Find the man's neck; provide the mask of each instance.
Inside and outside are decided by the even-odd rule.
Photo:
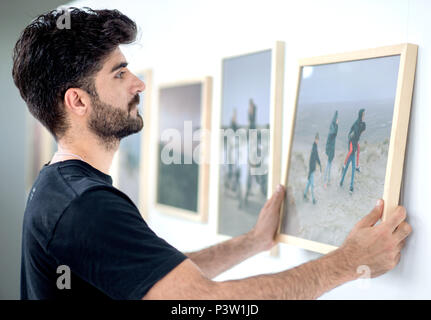
[[[77,139],[60,139],[58,143],[58,151],[51,160],[50,164],[61,161],[73,159],[82,159],[93,167],[106,174],[109,175],[110,169],[115,152],[118,150],[119,142],[113,142],[108,145],[106,143],[102,143],[99,139],[93,136]]]

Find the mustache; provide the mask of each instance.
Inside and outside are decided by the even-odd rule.
[[[140,98],[139,94],[136,94],[129,103],[129,111],[131,111],[131,110],[134,105],[138,105],[140,102]]]

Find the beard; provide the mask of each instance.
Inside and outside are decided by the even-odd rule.
[[[109,148],[119,142],[122,138],[138,132],[143,128],[143,121],[138,109],[135,116],[131,112],[135,106],[137,109],[140,101],[138,93],[129,103],[127,111],[113,106],[109,104],[102,102],[96,94],[91,97],[93,107],[90,114],[88,124],[89,129],[99,137],[108,148]]]

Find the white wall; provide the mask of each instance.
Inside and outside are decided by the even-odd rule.
[[[331,299],[431,299],[431,252],[428,246],[431,241],[431,218],[427,204],[431,174],[429,167],[431,131],[431,115],[429,106],[431,97],[431,39],[427,31],[431,29],[431,2],[424,0],[390,0],[264,1],[221,0],[215,1],[190,0],[174,1],[102,1],[88,0],[73,2],[76,6],[85,5],[94,8],[116,8],[133,18],[142,29],[142,35],[138,45],[133,45],[123,49],[133,69],[150,68],[154,70],[154,90],[159,83],[209,75],[214,77],[214,90],[212,127],[217,129],[220,118],[220,100],[221,86],[220,73],[222,57],[267,47],[274,41],[281,40],[286,42],[285,97],[284,109],[285,117],[293,108],[297,72],[296,61],[300,58],[408,42],[419,44],[419,52],[406,162],[402,204],[407,207],[409,215],[408,219],[414,230],[407,244],[401,261],[395,270],[365,285],[356,281],[337,288],[321,297]],[[209,224],[204,224],[189,222],[161,214],[151,208],[149,222],[158,234],[181,250],[186,251],[196,250],[225,239],[216,235],[217,170],[212,170],[211,175]],[[320,256],[309,252],[282,244],[279,257],[270,257],[267,252],[254,257],[218,277],[219,280],[245,277],[261,273],[280,271]],[[213,139],[212,149],[214,157],[218,141]],[[286,144],[283,144],[283,164],[286,159]],[[284,125],[283,141],[287,141],[287,129]],[[154,168],[155,160],[152,156],[149,166]],[[155,104],[157,96],[155,90],[152,97]]]

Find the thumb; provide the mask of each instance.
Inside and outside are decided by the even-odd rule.
[[[276,188],[276,189],[272,197],[271,205],[274,206],[280,207],[282,201],[283,201],[285,193],[285,189],[283,185],[279,184]]]
[[[384,204],[382,199],[379,199],[376,204],[376,205],[371,212],[359,221],[356,226],[360,228],[370,227],[375,225],[380,219],[382,215],[383,211]]]

